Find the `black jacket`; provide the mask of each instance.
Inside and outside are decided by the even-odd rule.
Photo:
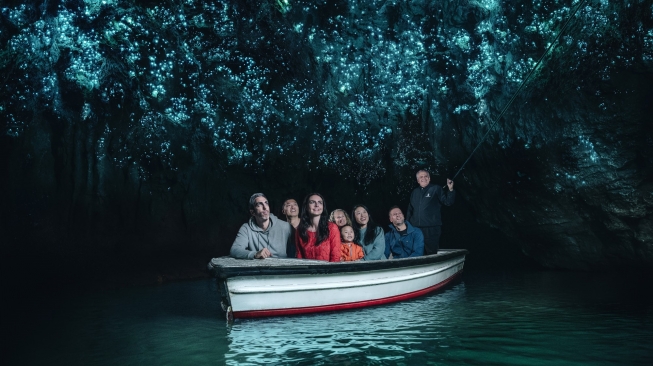
[[[454,202],[455,198],[455,191],[450,191],[439,186],[430,184],[423,188],[419,187],[415,188],[411,194],[406,216],[406,220],[410,222],[413,226],[419,227],[438,226],[442,225],[441,216],[441,205],[451,206]]]

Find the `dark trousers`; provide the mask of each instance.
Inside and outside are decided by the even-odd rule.
[[[424,236],[424,255],[437,254],[439,247],[439,243],[441,232],[441,226],[430,226],[428,227],[418,227],[422,232]]]

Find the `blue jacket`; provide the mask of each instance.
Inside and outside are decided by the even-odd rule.
[[[414,227],[406,220],[407,230],[407,235],[401,236],[393,225],[389,225],[390,231],[385,234],[385,245],[386,243],[385,254],[387,259],[392,252],[393,258],[402,258],[423,256],[424,252],[424,237],[422,231],[418,228]]]

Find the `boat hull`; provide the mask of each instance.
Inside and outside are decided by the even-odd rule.
[[[258,263],[250,261],[249,266],[236,270],[233,266],[227,270],[219,271],[220,285],[223,299],[231,309],[234,318],[244,318],[289,315],[350,309],[383,304],[410,299],[435,291],[451,282],[462,273],[466,250],[456,253],[446,253],[413,259],[405,259],[372,263],[352,264],[294,260],[290,259],[276,260],[275,265],[256,268]]]

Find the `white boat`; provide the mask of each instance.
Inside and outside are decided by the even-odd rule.
[[[281,259],[271,258],[260,260],[240,260],[227,257],[213,258],[207,266],[217,278],[222,298],[222,304],[228,319],[287,315],[350,309],[383,304],[410,299],[438,290],[458,277],[462,272],[467,249],[450,250],[442,249],[436,255],[382,261],[330,262],[301,259]]]

